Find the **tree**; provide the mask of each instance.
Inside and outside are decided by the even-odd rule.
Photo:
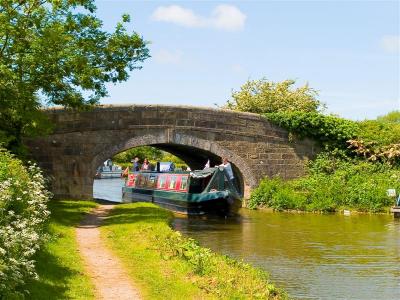
[[[265,78],[258,80],[249,80],[241,86],[240,91],[232,91],[232,99],[228,100],[225,107],[233,110],[257,113],[293,112],[295,111],[308,112],[315,112],[323,108],[322,103],[316,98],[318,95],[317,91],[311,88],[307,84],[299,88],[293,89],[295,82],[294,80],[287,80],[280,82],[275,82],[269,81]]]
[[[125,25],[130,21],[129,15],[124,15],[112,33],[102,30],[102,22],[95,15],[96,8],[93,0],[0,0],[0,140],[9,148],[20,146],[22,137],[42,133],[48,126],[40,109],[47,105],[60,105],[74,109],[84,109],[97,104],[100,98],[107,95],[105,83],[115,83],[127,80],[129,71],[140,68],[139,64],[149,57],[147,43],[136,32],[128,33]]]
[[[148,159],[151,160],[162,160],[163,156],[163,151],[162,151],[154,147],[148,146],[142,146],[138,147],[135,147],[119,153],[114,156],[113,160],[118,163],[128,163],[137,156],[142,163],[146,157]]]

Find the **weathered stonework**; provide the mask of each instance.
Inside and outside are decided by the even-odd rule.
[[[78,112],[62,109],[53,109],[46,111],[55,125],[53,134],[26,142],[40,166],[52,176],[52,191],[56,197],[65,197],[79,199],[92,199],[93,177],[97,168],[103,161],[117,153],[133,147],[145,145],[152,145],[170,152],[182,158],[193,168],[201,168],[209,157],[214,165],[223,156],[228,156],[233,164],[241,185],[250,188],[255,187],[261,178],[278,174],[287,179],[297,177],[304,173],[304,161],[315,155],[315,148],[313,142],[306,140],[297,140],[289,141],[287,131],[275,126],[259,115],[217,109],[177,106],[145,105],[133,106],[102,106],[86,112]]]

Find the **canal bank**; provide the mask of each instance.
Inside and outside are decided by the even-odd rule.
[[[134,283],[143,299],[287,299],[286,294],[270,282],[266,273],[245,263],[228,258],[201,247],[194,240],[186,238],[171,229],[170,222],[173,216],[170,212],[148,203],[142,203],[118,205],[108,214],[98,214],[104,220],[90,220],[102,207],[92,202],[59,200],[61,201],[51,201],[49,205],[52,215],[49,225],[49,240],[36,257],[39,278],[27,284],[26,289],[32,299],[121,299],[117,286],[125,285],[129,282]],[[100,252],[111,252],[112,256],[105,260],[97,259],[96,271],[88,267],[87,255],[92,256],[90,265],[96,264],[96,255]],[[115,270],[120,270],[127,274],[128,278],[115,275],[114,281],[119,283],[112,286],[106,282],[102,285],[100,281],[116,273]],[[120,260],[123,265],[112,268],[113,273],[109,271],[109,260]],[[87,236],[88,231],[96,231],[100,229],[101,235],[95,233],[97,242],[93,244],[93,236]],[[112,293],[113,297],[104,297],[102,289]],[[125,293],[127,299],[134,298]]]
[[[300,299],[400,299],[399,279],[400,275],[400,222],[389,215],[354,215],[348,216],[336,214],[298,214],[279,212],[255,211],[243,209],[239,218],[226,220],[217,219],[197,220],[182,218],[176,218],[172,227],[186,235],[198,240],[200,244],[213,250],[245,261],[268,271],[273,281],[284,288],[292,298]]]
[[[107,245],[122,262],[131,278],[138,284],[145,298],[150,299],[265,299],[287,299],[286,294],[271,283],[266,272],[255,268],[244,262],[226,257],[198,245],[195,240],[183,236],[178,232],[171,229],[170,224],[173,217],[172,213],[149,203],[120,204],[113,209],[101,228],[103,238]]]
[[[400,251],[400,222],[388,214],[353,214],[349,216],[340,214],[290,213],[242,209],[239,218],[227,219],[194,219],[176,218],[173,223],[173,228],[199,241],[200,245],[210,248],[216,252],[241,259],[270,273],[272,281],[285,288],[291,296],[301,299],[400,299],[400,287],[398,281],[400,277]],[[106,196],[118,201],[119,184],[124,183],[105,180],[102,184],[96,183],[96,193]]]

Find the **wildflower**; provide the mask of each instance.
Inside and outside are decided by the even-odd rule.
[[[43,176],[38,167],[34,165],[24,168],[21,162],[5,151],[0,151],[0,161],[4,164],[0,164],[0,174],[5,174],[5,179],[0,179],[0,203],[2,204],[0,210],[0,260],[2,265],[0,269],[0,295],[9,294],[7,295],[18,297],[16,290],[24,284],[27,279],[33,279],[37,278],[33,257],[46,237],[43,232],[43,225],[49,215],[46,204],[51,194],[44,188],[45,182]],[[11,173],[8,166],[12,165],[15,172]]]

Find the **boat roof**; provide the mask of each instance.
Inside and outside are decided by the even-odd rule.
[[[210,176],[214,174],[220,168],[216,167],[212,167],[214,168],[207,168],[202,170],[184,171],[161,172],[149,171],[140,171],[137,173],[146,174],[164,174],[168,175],[179,174],[188,174],[193,178],[205,178]]]
[[[194,178],[204,178],[213,175],[218,168],[214,167],[215,168],[208,168],[201,170],[195,170],[191,172],[190,171],[190,176]]]

